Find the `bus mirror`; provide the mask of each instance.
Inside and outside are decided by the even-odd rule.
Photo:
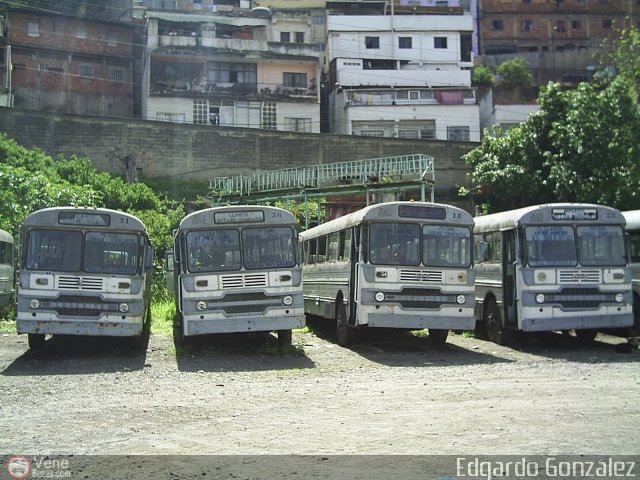
[[[153,265],[153,261],[154,253],[153,247],[149,247],[146,251],[145,256],[145,269],[151,269]]]
[[[174,256],[173,251],[165,251],[165,255],[166,267],[167,272],[170,272],[174,270]]]

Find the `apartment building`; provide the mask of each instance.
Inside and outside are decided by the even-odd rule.
[[[26,9],[10,9],[5,24],[4,64],[12,67],[5,71],[4,85],[10,84],[12,96],[9,103],[13,106],[21,108],[89,115],[120,116],[133,116],[134,91],[133,72],[133,24],[92,19]]]
[[[447,7],[443,10],[412,8],[403,14],[402,10],[392,12],[384,2],[368,2],[362,9],[357,5],[364,2],[326,2],[329,13],[327,20],[327,41],[329,120],[331,133],[373,136],[464,141],[480,141],[479,109],[475,89],[471,87],[471,69],[473,65],[472,42],[473,23],[471,14],[460,8]]]
[[[311,26],[289,14],[279,14],[268,9],[255,11],[244,7],[244,2],[238,1],[221,10],[220,6],[197,13],[147,10],[147,55],[144,79],[143,114],[144,118],[168,121],[304,132],[319,132],[320,124],[319,89],[320,71],[319,64],[320,53],[317,45],[311,43]]]

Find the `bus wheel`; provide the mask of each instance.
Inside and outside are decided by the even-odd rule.
[[[509,341],[509,331],[503,328],[501,321],[501,316],[496,302],[492,298],[489,302],[486,308],[484,322],[485,323],[487,336],[489,340],[499,345],[506,345]]]
[[[45,344],[45,335],[43,334],[28,334],[28,343],[30,348],[34,350],[41,350],[44,348]]]
[[[597,335],[598,331],[595,329],[580,329],[575,331],[576,336],[579,342],[583,344],[588,344],[594,341]]]
[[[448,336],[449,330],[447,329],[429,329],[428,334],[430,341],[435,344],[442,344],[446,343],[446,340]]]
[[[355,333],[354,329],[347,324],[347,320],[346,311],[344,304],[340,303],[336,309],[337,337],[338,344],[342,346],[347,346],[353,343],[355,337]]]
[[[278,333],[278,346],[281,348],[286,346],[290,346],[292,343],[292,330],[288,329],[290,330],[278,330],[277,335]]]

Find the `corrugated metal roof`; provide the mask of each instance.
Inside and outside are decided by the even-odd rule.
[[[235,17],[219,15],[203,14],[194,14],[152,11],[148,11],[146,16],[150,19],[156,19],[173,22],[182,23],[215,23],[239,26],[267,26],[270,20],[262,18],[240,17]]]

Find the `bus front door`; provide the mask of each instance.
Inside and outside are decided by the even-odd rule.
[[[506,325],[517,325],[516,295],[516,280],[515,276],[516,264],[516,237],[514,229],[502,231],[502,244],[503,250],[502,254],[503,268],[503,295],[504,317]]]

